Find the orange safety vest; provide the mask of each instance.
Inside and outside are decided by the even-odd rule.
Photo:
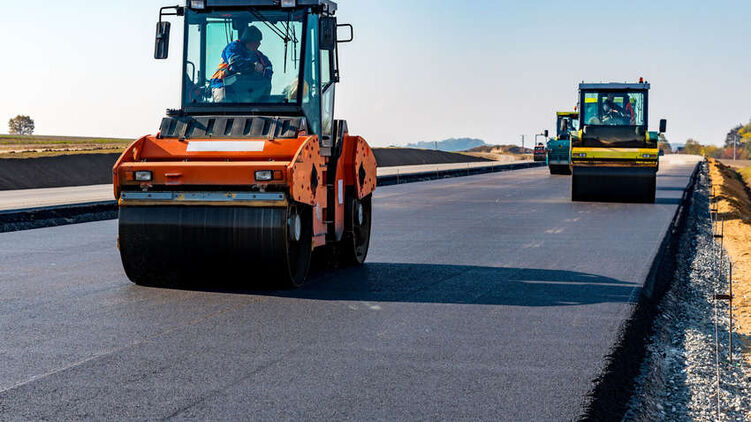
[[[220,63],[216,71],[212,76],[211,80],[222,80],[226,77],[229,70],[229,64],[223,61],[224,62]],[[257,60],[263,65],[265,69],[268,65],[260,54],[256,51]]]

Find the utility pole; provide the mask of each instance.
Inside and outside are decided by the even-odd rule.
[[[733,159],[735,162],[736,158],[736,146],[738,142],[739,134],[735,133],[737,134],[734,134],[733,151]]]
[[[521,135],[522,152],[523,154],[524,152],[524,145],[525,135]]]

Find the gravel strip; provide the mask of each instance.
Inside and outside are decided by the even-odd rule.
[[[734,335],[734,363],[729,363],[729,328],[728,304],[723,301],[717,304],[720,376],[719,418],[718,419],[717,374],[715,343],[715,307],[714,294],[728,294],[728,283],[720,274],[728,266],[720,264],[720,248],[714,240],[709,207],[709,182],[705,165],[701,173],[688,217],[687,227],[681,238],[673,284],[660,305],[647,349],[647,354],[636,382],[635,392],[630,402],[624,421],[652,421],[659,420],[682,421],[734,421],[751,420],[751,369],[742,360],[740,339]]]

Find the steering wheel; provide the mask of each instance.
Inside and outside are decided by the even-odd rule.
[[[235,74],[236,78],[229,84],[225,86],[230,102],[243,103],[248,103],[261,102],[271,94],[271,81],[259,73],[252,70]]]
[[[625,115],[615,109],[611,109],[603,114],[602,123],[610,125],[616,125],[620,124],[624,121],[627,121]]]

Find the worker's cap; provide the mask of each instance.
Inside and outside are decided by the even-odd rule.
[[[250,26],[249,28],[245,30],[241,37],[241,41],[246,42],[260,42],[263,37],[261,32],[258,28],[254,26]]]

